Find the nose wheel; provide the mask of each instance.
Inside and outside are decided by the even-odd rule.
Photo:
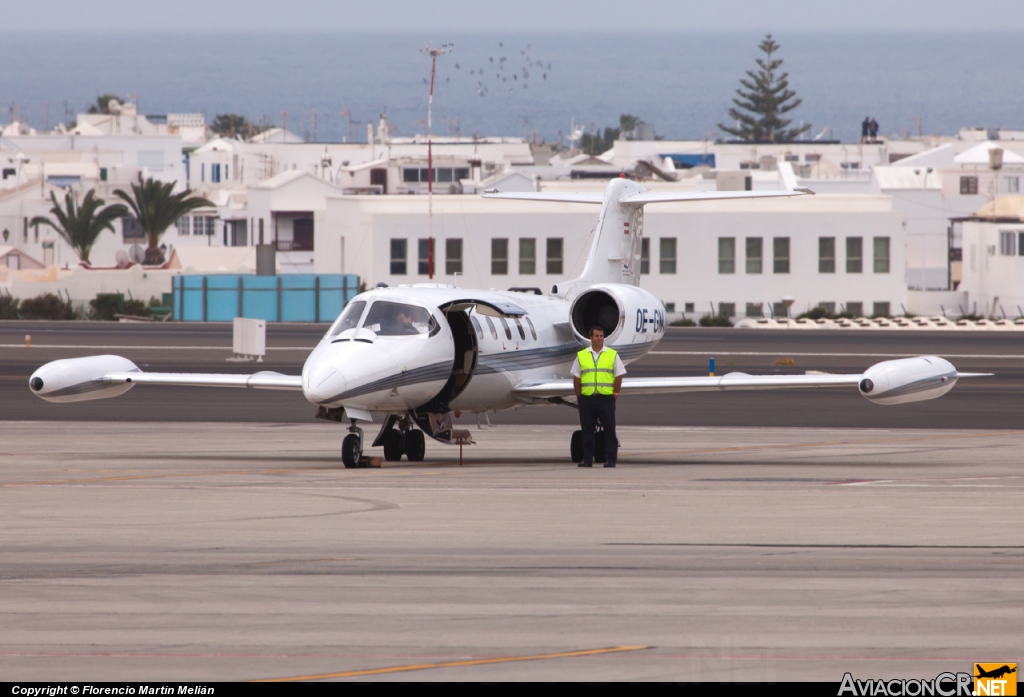
[[[363,433],[362,429],[358,428],[354,420],[350,428],[350,433],[344,439],[342,445],[342,459],[343,465],[347,468],[357,468],[362,466],[362,447]]]

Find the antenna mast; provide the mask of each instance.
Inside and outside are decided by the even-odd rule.
[[[437,57],[451,51],[455,44],[448,43],[436,48],[425,45],[421,51],[428,53],[432,59],[430,85],[428,103],[427,129],[428,149],[428,275],[431,280],[434,274],[434,250],[432,197],[434,172],[432,162],[432,114],[433,96],[436,72],[436,63]]]

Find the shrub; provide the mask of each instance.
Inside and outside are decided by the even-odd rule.
[[[51,293],[20,301],[19,314],[23,319],[38,320],[71,320],[77,318],[77,314],[72,304],[65,301],[60,297]]]
[[[131,299],[124,302],[123,309],[121,314],[137,317],[150,317],[151,313],[150,306],[145,303],[144,301],[136,299]]]
[[[0,295],[0,320],[9,320],[18,319],[19,315],[19,300],[9,295]]]
[[[722,315],[705,315],[700,318],[699,323],[701,327],[732,327],[733,325],[729,317]]]
[[[89,318],[93,320],[106,321],[112,321],[116,319],[115,315],[123,312],[125,304],[124,295],[117,293],[101,293],[89,302],[90,307]]]
[[[675,320],[669,323],[669,326],[674,327],[693,327],[697,326],[696,322],[688,318],[684,318],[679,319]]]
[[[808,311],[797,316],[797,319],[808,319],[812,320],[823,319],[830,319],[834,317],[828,310],[821,306],[817,306]]]

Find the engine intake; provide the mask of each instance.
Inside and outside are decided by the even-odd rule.
[[[936,356],[925,356],[880,362],[870,367],[863,375],[858,386],[862,395],[869,400],[879,404],[888,405],[924,401],[938,398],[951,390],[958,378],[957,369],[949,362]]]
[[[103,377],[109,373],[140,372],[138,367],[131,361],[122,357],[111,355],[96,356],[58,360],[47,363],[35,371],[29,380],[29,387],[37,396],[48,401],[61,403],[87,401],[115,397],[128,391],[135,385],[131,382],[113,384],[104,382]]]
[[[622,324],[623,310],[619,302],[610,292],[601,289],[587,290],[576,298],[572,306],[571,315],[573,329],[579,337],[589,339],[589,332],[592,327],[599,326],[604,329],[606,341],[611,343],[615,334]]]

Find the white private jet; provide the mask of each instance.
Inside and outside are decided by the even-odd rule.
[[[354,297],[306,360],[300,377],[262,371],[251,375],[163,373],[144,372],[124,357],[106,355],[51,361],[34,372],[28,383],[37,396],[52,402],[74,402],[119,396],[138,384],[252,388],[300,391],[318,409],[317,417],[351,424],[341,447],[345,467],[365,466],[364,437],[358,422],[372,422],[374,412],[385,418],[372,446],[383,446],[385,460],[423,460],[426,436],[447,444],[468,441],[468,432],[453,428],[452,412],[483,412],[527,405],[576,405],[570,369],[577,351],[588,344],[588,329],[598,324],[605,329],[606,344],[616,349],[626,364],[638,359],[656,346],[665,332],[665,308],[656,297],[639,287],[644,205],[661,202],[796,196],[811,192],[797,188],[791,166],[781,163],[784,189],[773,191],[651,193],[630,179],[614,179],[601,193],[484,193],[484,197],[601,204],[600,213],[586,266],[580,278],[555,284],[548,296],[513,291],[469,290],[435,283],[377,288]],[[856,386],[865,398],[883,405],[934,399],[948,392],[963,374],[942,357],[926,356],[880,362],[861,374],[835,375],[756,376],[734,372],[723,376],[624,378],[621,389],[624,394]],[[581,459],[581,432],[574,432],[569,451],[574,462]],[[597,460],[603,449],[599,433]]]

